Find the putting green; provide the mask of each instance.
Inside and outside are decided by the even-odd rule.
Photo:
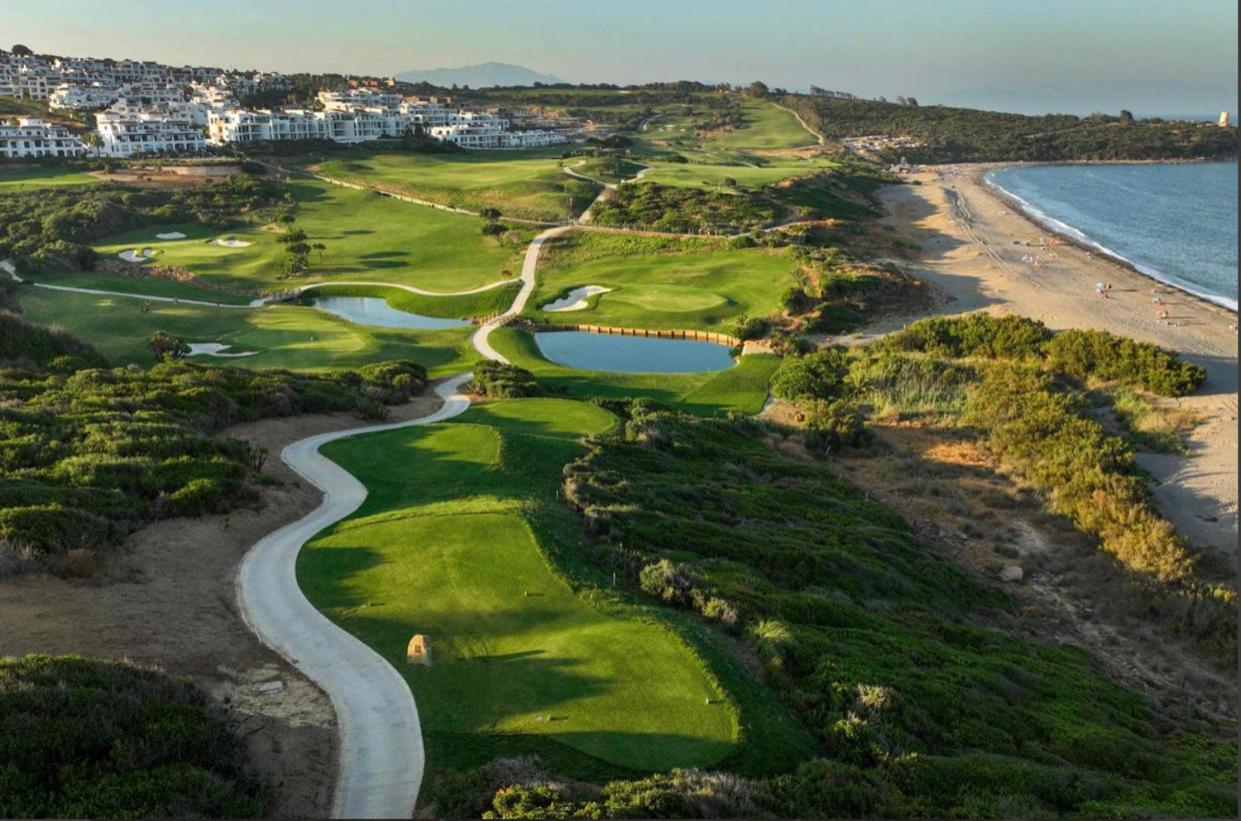
[[[93,246],[105,258],[114,258],[124,250],[151,248],[158,264],[185,268],[211,283],[237,289],[274,291],[312,282],[353,281],[402,283],[440,292],[471,289],[499,280],[503,270],[518,270],[530,232],[516,229],[499,239],[482,235],[483,220],[401,201],[369,191],[360,191],[319,181],[298,179],[288,184],[297,205],[295,227],[306,232],[309,243],[322,243],[326,248],[310,253],[310,270],[301,276],[286,280],[281,273],[285,250],[279,239],[284,230],[273,226],[241,225],[222,230],[187,224],[151,226],[115,236]],[[210,240],[230,237],[251,244],[243,248],[210,244]],[[155,235],[176,231],[186,234],[186,239],[161,240]]]
[[[566,399],[507,400],[478,406],[451,422],[344,439],[325,446],[324,453],[359,478],[370,492],[360,511],[308,543],[298,560],[298,580],[312,603],[390,660],[411,684],[432,754],[431,765],[442,767],[473,759],[503,736],[511,742],[550,740],[602,762],[643,770],[709,765],[729,754],[738,738],[737,714],[694,653],[668,629],[618,601],[603,606],[606,594],[579,595],[553,568],[548,556],[577,554],[581,547],[571,514],[556,498],[562,466],[581,452],[580,437],[613,429],[617,419],[600,408]],[[415,632],[429,635],[434,663],[428,669],[405,662],[406,644]]]
[[[539,321],[657,329],[693,329],[732,333],[740,316],[765,316],[780,310],[780,295],[796,282],[793,277],[794,261],[787,249],[733,248],[725,241],[643,237],[576,231],[555,240],[548,248],[538,270],[537,287],[523,314]],[[545,312],[540,307],[586,283],[614,289],[590,300],[586,309],[570,312]]]
[[[634,288],[622,287],[601,296],[599,300],[610,304],[600,306],[600,311],[604,312],[613,307],[613,303],[618,303],[644,310],[669,313],[682,313],[711,310],[728,304],[729,300],[725,296],[707,291],[701,291],[690,286],[662,285],[652,284]]]

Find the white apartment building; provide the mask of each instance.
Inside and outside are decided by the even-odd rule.
[[[128,157],[146,154],[160,154],[204,151],[207,147],[202,128],[180,107],[172,109],[135,109],[123,107],[102,112],[96,118],[101,153],[111,157]]]
[[[297,109],[278,111],[263,110],[253,111],[234,108],[210,112],[208,123],[210,141],[217,144],[236,142],[323,139],[348,144],[355,144],[390,137],[400,136],[408,126],[408,122],[398,114],[379,109],[347,111],[309,111]]]
[[[52,90],[60,83],[59,76],[43,62],[31,57],[10,57],[0,62],[0,95],[39,100],[47,100]]]
[[[509,131],[509,120],[490,113],[480,112],[458,111],[451,114],[446,124],[430,127],[427,132],[435,139],[453,143],[467,149],[522,149],[555,145],[568,141],[560,132],[541,130],[519,131]]]
[[[51,108],[77,111],[103,108],[113,103],[118,97],[118,90],[116,86],[104,85],[97,82],[83,85],[62,83],[49,94],[48,103]]]
[[[317,95],[318,102],[328,111],[351,111],[361,108],[397,109],[402,103],[402,95],[377,91],[372,89],[359,88],[342,91],[320,91]]]
[[[85,155],[86,151],[84,144],[65,127],[48,123],[38,118],[19,118],[15,120],[0,120],[0,157],[8,158],[73,157]]]
[[[150,106],[184,101],[186,97],[181,88],[172,84],[153,81],[142,81],[124,84],[118,90],[117,99],[126,99],[135,104]]]

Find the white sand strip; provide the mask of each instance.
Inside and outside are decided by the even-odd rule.
[[[571,290],[566,296],[542,306],[542,310],[549,312],[565,312],[582,310],[588,308],[588,300],[591,296],[612,291],[614,289],[595,285],[588,285]]]
[[[257,351],[239,352],[227,352],[231,346],[219,343],[189,343],[190,351],[188,356],[195,356],[202,355],[222,357],[243,357],[257,355]]]
[[[232,248],[241,248],[250,246],[254,243],[233,238],[222,239],[216,238],[209,241],[209,244]]]
[[[156,237],[161,240],[173,240],[184,239],[187,235],[181,232],[173,231],[175,232],[157,233]]]

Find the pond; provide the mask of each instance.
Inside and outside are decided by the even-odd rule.
[[[735,365],[728,346],[715,343],[690,340],[610,335],[571,331],[535,332],[534,337],[541,353],[549,360],[561,365],[581,370],[633,373],[681,373],[725,370]]]
[[[469,322],[458,319],[426,316],[395,309],[381,297],[324,296],[311,299],[310,304],[353,323],[388,328],[417,329],[434,330],[469,326]]]

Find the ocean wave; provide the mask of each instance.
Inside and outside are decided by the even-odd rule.
[[[1075,241],[1093,248],[1116,261],[1128,266],[1150,278],[1235,312],[1238,311],[1238,300],[1202,289],[1179,278],[1129,258],[1097,241],[1079,229],[1050,215],[1032,203],[996,182],[993,177],[994,170],[983,175],[984,183],[1001,192],[1016,203],[1031,218],[1053,231],[1069,237]]]

